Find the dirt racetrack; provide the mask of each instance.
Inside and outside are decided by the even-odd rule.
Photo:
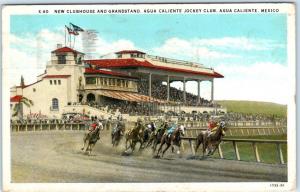
[[[129,156],[122,156],[124,139],[118,148],[112,148],[109,132],[105,132],[101,133],[101,138],[96,145],[93,152],[93,156],[84,155],[81,149],[83,132],[77,131],[44,131],[42,132],[24,132],[12,133],[12,182],[84,182],[88,183],[111,182],[213,182],[225,182],[276,181],[287,181],[287,165],[275,165],[214,159],[209,158],[205,159],[190,159],[190,148],[186,150],[181,158],[176,154],[168,152],[163,159],[153,159],[149,148],[141,153],[137,152]]]

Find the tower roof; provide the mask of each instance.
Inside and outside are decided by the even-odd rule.
[[[52,51],[51,53],[67,53],[68,52],[77,53],[84,54],[80,52],[71,48],[67,47],[62,47],[57,49]]]
[[[126,54],[137,53],[144,54],[146,53],[136,50],[121,50],[123,51],[114,52],[117,54]]]

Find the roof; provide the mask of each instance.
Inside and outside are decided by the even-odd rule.
[[[165,102],[167,101],[158,99],[144,95],[139,94],[137,93],[122,91],[103,90],[102,90],[98,92],[97,93],[103,96],[113,98],[115,99],[128,101],[135,102],[147,102],[154,103],[152,102],[161,103],[167,103]]]
[[[129,59],[110,59],[90,60],[85,60],[85,62],[91,64],[91,65],[95,65],[102,68],[117,68],[136,67],[142,67],[154,69],[159,70],[171,71],[176,72],[192,74],[209,76],[217,78],[223,78],[224,76],[214,71],[212,72],[214,73],[196,71],[187,69],[183,69],[171,67],[161,66],[155,65],[146,60],[142,61],[137,60],[132,58],[127,58]]]
[[[67,78],[71,76],[72,75],[47,75],[42,78]]]
[[[10,98],[10,102],[21,102],[19,101],[23,98],[22,95],[17,95],[15,96]]]
[[[51,53],[63,53],[70,52],[84,54],[80,52],[68,47],[61,47],[63,48],[59,48],[57,49],[52,51]]]
[[[129,74],[119,72],[111,71],[103,70],[99,70],[90,68],[86,68],[85,70],[85,74],[102,74],[116,76],[123,77],[132,78],[136,78],[128,75]]]
[[[146,53],[136,50],[121,50],[123,51],[115,52],[115,54],[124,54],[137,53],[144,54]]]

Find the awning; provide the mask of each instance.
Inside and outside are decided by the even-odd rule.
[[[96,92],[96,93],[103,96],[112,98],[120,100],[124,100],[132,102],[139,102],[156,103],[166,103],[166,101],[143,95],[137,93],[121,91],[102,90],[101,90],[97,91]]]

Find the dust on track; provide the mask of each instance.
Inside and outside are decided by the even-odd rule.
[[[124,150],[124,139],[117,148],[112,148],[109,132],[104,131],[94,149],[92,157],[85,155],[81,150],[83,132],[73,131],[48,131],[44,132],[21,132],[12,134],[12,182],[84,182],[88,183],[111,182],[212,182],[224,182],[228,181],[232,182],[277,181],[287,181],[287,168],[286,166],[224,160],[213,159],[209,158],[200,160],[199,159],[193,160],[189,159],[190,154],[188,149],[183,153],[181,159],[178,155],[167,152],[164,159],[157,159],[153,158],[151,149],[147,149],[141,152],[136,152],[129,156],[123,156],[121,155]]]

